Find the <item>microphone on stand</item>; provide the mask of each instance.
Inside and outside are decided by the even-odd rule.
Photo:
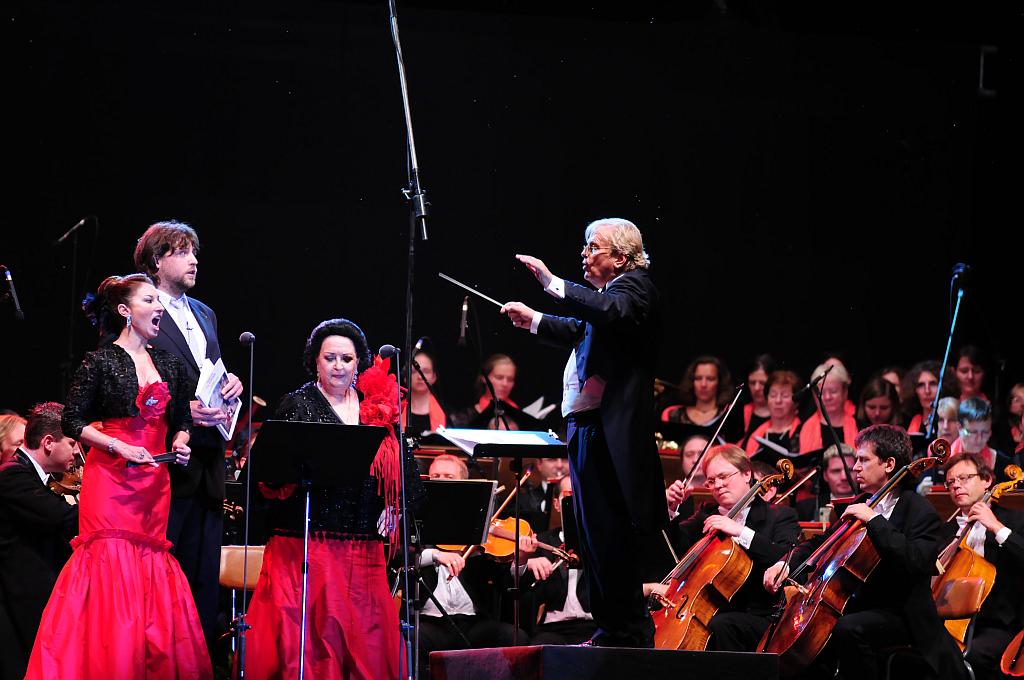
[[[425,336],[421,336],[416,342],[413,349],[414,354],[422,351],[425,344],[429,344],[431,342],[429,337]]]
[[[246,331],[239,336],[240,344],[249,348],[249,382],[248,417],[246,425],[246,445],[244,453],[245,467],[245,514],[243,534],[243,583],[248,583],[248,553],[250,541],[250,534],[252,463],[250,455],[250,450],[253,440],[253,431],[254,371],[254,345],[255,337],[253,333]],[[239,671],[238,678],[244,678],[246,666],[246,632],[250,629],[250,625],[246,622],[247,609],[246,605],[247,593],[243,587],[241,612],[234,622],[234,633],[238,639],[238,647],[237,662]]]
[[[255,340],[255,336],[250,332],[244,332],[239,336],[239,341],[242,345],[247,346],[253,344]]]
[[[834,364],[828,367],[828,368],[802,388],[792,395],[794,400],[799,399],[805,393],[820,382],[822,382],[828,374],[834,367]]]
[[[464,347],[466,344],[467,316],[468,310],[468,295],[464,297],[461,310],[460,331],[459,339],[457,343],[459,347]]]
[[[15,310],[15,318],[22,321],[26,318],[20,305],[12,275],[8,267],[4,265],[0,265],[0,270],[4,271],[4,276],[7,282],[10,294]]]
[[[54,247],[60,246],[65,241],[69,238],[80,228],[92,219],[96,219],[92,215],[88,215],[80,220],[60,237],[53,242]]]
[[[378,351],[378,355],[383,358],[390,358],[399,354],[399,349],[391,344],[385,344],[380,347]]]

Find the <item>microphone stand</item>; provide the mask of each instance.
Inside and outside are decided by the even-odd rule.
[[[244,680],[245,676],[246,652],[246,631],[251,627],[246,623],[247,607],[247,579],[250,519],[251,515],[251,470],[252,462],[251,451],[252,437],[254,386],[254,336],[250,333],[243,333],[240,338],[241,342],[249,347],[249,384],[248,409],[249,417],[247,422],[245,460],[246,464],[245,469],[246,484],[245,489],[245,514],[243,548],[243,581],[241,610],[235,625],[238,638],[238,680]]]
[[[962,282],[957,291],[957,297],[951,323],[943,360],[938,378],[938,384],[928,420],[926,431],[926,440],[930,440],[934,431],[935,418],[937,410],[937,406],[941,396],[943,382],[948,363],[952,341],[964,292]],[[950,290],[965,275],[969,267],[959,262],[954,266],[950,283]]]
[[[824,378],[831,369],[831,367],[821,375],[822,381],[811,384],[811,391],[814,398],[831,435],[837,450],[838,455],[843,464],[845,475],[854,495],[859,494],[859,488],[853,478],[851,469],[848,462],[843,454],[842,448],[842,444],[827,412],[823,404],[821,393],[824,382]]]
[[[428,392],[437,402],[445,416],[447,422],[449,416],[433,387],[427,379],[418,363],[415,359],[412,359],[411,364],[413,368],[421,378],[427,388]],[[411,381],[410,384],[410,397],[408,401],[408,416],[411,418],[412,413],[411,408],[412,400]]]

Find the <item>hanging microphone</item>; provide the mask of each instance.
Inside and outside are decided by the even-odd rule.
[[[794,392],[793,398],[794,400],[799,398],[814,386],[823,381],[830,371],[834,368],[835,364],[831,364],[828,368],[806,385],[795,393]]]
[[[0,269],[2,269],[9,288],[10,294],[15,310],[15,319],[24,321],[25,316],[23,310],[22,310],[10,270],[4,265],[0,265]]]
[[[65,241],[81,227],[85,225],[90,220],[95,216],[90,215],[83,218],[73,226],[53,243],[55,247],[60,245]]]
[[[421,336],[416,342],[414,346],[414,353],[422,351],[424,344],[430,343],[430,339],[426,336]]]
[[[469,296],[465,296],[462,304],[460,326],[460,335],[457,343],[459,347],[464,347],[466,343],[467,317]]]
[[[972,268],[970,265],[963,263],[956,263],[953,268],[952,272],[954,276],[962,276],[970,272]]]
[[[253,333],[247,331],[242,333],[239,338],[239,342],[243,345],[247,346],[253,344],[255,340],[255,337]]]
[[[379,356],[383,358],[390,358],[399,354],[399,350],[394,346],[390,344],[385,344],[380,347],[378,352]]]

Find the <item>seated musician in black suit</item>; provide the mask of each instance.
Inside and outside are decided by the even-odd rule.
[[[78,507],[67,503],[47,487],[48,474],[67,472],[73,464],[78,442],[63,435],[61,424],[63,405],[52,402],[35,405],[30,412],[26,426],[24,443],[15,451],[13,458],[0,467],[0,638],[4,652],[0,654],[0,678],[23,678],[42,613],[49,598],[57,576],[71,552],[69,541],[77,533]]]
[[[750,490],[753,480],[751,462],[741,448],[731,444],[710,448],[701,463],[713,500],[699,508],[689,518],[677,517],[670,526],[669,535],[680,558],[707,533],[714,531],[734,539],[753,561],[751,574],[732,600],[711,619],[708,625],[711,636],[707,648],[711,650],[734,651],[753,651],[769,624],[768,617],[776,601],[761,588],[760,577],[764,570],[781,558],[797,541],[800,530],[795,511],[790,507],[769,505],[759,497],[732,519],[727,516],[740,499]],[[659,592],[663,587],[655,585],[646,589]]]
[[[484,555],[476,555],[465,558],[458,552],[427,548],[420,555],[421,576],[449,617],[447,621],[422,587],[420,595],[419,644],[421,669],[427,667],[429,653],[433,651],[455,649],[472,648],[509,646],[513,644],[514,626],[499,620],[501,595],[508,586],[511,578],[509,568]],[[441,454],[433,460],[429,469],[430,479],[468,479],[468,470],[464,462],[454,455]],[[533,553],[536,549],[536,536],[522,536],[520,546],[523,551]],[[520,629],[518,637],[518,644],[528,644],[528,635]]]
[[[996,577],[992,588],[979,613],[967,659],[979,679],[1001,677],[999,670],[1000,657],[1015,633],[1024,627],[1024,585],[1021,581],[1021,574],[1024,569],[1024,513],[999,506],[992,506],[980,501],[994,481],[994,472],[978,454],[964,453],[952,457],[945,466],[945,480],[950,496],[961,511],[941,528],[941,546],[949,545],[969,521],[975,524],[966,536],[967,546],[995,567]]]
[[[855,439],[854,478],[862,493],[857,502],[844,508],[840,516],[858,518],[867,527],[867,536],[879,555],[879,561],[864,583],[858,588],[832,630],[832,636],[816,662],[817,669],[830,676],[838,661],[840,677],[868,680],[878,677],[879,654],[883,649],[909,643],[921,653],[936,678],[963,678],[964,668],[955,644],[938,618],[930,587],[930,579],[938,552],[941,521],[930,503],[911,489],[895,487],[872,508],[865,501],[883,487],[894,474],[909,463],[912,450],[911,440],[904,429],[889,425],[873,425],[860,432]],[[773,593],[781,586],[789,572],[789,566],[780,561],[764,572],[764,586]],[[830,531],[799,546],[792,557],[792,564],[800,564],[831,535]]]
[[[585,573],[580,564],[570,565],[557,556],[542,549],[538,551],[538,556],[528,560],[526,578],[521,584],[524,590],[531,593],[538,612],[537,624],[531,637],[531,645],[556,645],[579,644],[591,638],[597,628],[590,610],[588,585]],[[554,546],[564,543],[565,537],[563,530],[557,528],[537,534],[538,541]],[[559,500],[563,494],[571,494],[571,478],[567,475],[561,478],[552,502],[553,512],[560,512]]]
[[[808,521],[815,522],[820,521],[827,522],[831,512],[827,506],[838,499],[848,499],[853,493],[846,472],[843,459],[840,458],[836,446],[832,445],[823,453],[823,466],[821,476],[828,494],[828,501],[821,500],[815,495],[802,499],[796,503],[796,510],[801,521]],[[853,449],[844,443],[842,445],[843,457],[851,472],[855,462]]]

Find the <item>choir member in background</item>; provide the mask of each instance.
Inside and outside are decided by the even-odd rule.
[[[959,399],[962,401],[971,397],[979,397],[988,401],[987,397],[983,392],[983,385],[986,372],[987,358],[981,349],[973,345],[965,345],[958,350],[951,361],[954,368],[955,377],[959,391]]]
[[[851,379],[843,364],[834,364],[831,370],[820,386],[821,392],[821,407],[825,410],[840,440],[852,446],[859,429],[851,409],[847,406],[849,389]],[[806,420],[801,429],[800,436],[800,452],[804,453],[814,451],[835,443],[819,408]],[[823,374],[828,367],[825,363],[815,368],[811,375],[813,379]]]
[[[116,338],[87,355],[74,374],[62,416],[63,433],[89,446],[79,501],[79,534],[73,542],[74,552],[60,574],[41,620],[26,677],[37,680],[109,677],[212,678],[212,668],[199,617],[186,578],[166,539],[171,500],[171,486],[168,466],[154,462],[153,453],[175,452],[177,466],[189,461],[192,421],[189,406],[191,383],[182,362],[175,355],[151,346],[166,313],[152,282],[144,273],[105,278],[89,307],[97,321],[101,337]]]
[[[1006,417],[1001,420],[1000,430],[1002,434],[1000,442],[1005,450],[1020,453],[1024,448],[1024,429],[1022,419],[1024,415],[1024,382],[1018,382],[1011,387],[1007,400]]]
[[[312,330],[306,343],[302,365],[313,379],[281,399],[273,418],[296,422],[385,426],[389,430],[359,485],[348,487],[313,487],[310,500],[309,530],[316,538],[309,543],[308,610],[312,616],[304,642],[307,677],[330,679],[397,679],[401,649],[398,615],[387,584],[384,537],[397,547],[397,508],[402,469],[398,443],[391,429],[398,419],[398,387],[385,359],[374,362],[362,330],[350,320],[337,318],[323,321]],[[260,494],[268,500],[268,519],[271,536],[267,543],[262,568],[247,619],[249,626],[246,677],[255,680],[298,677],[304,553],[305,495],[293,484],[276,487],[260,484]],[[411,453],[407,453],[405,485],[408,503],[415,507],[424,492]],[[336,451],[338,458],[344,458],[347,451]]]
[[[78,507],[67,503],[47,487],[48,474],[62,474],[72,467],[78,451],[77,441],[63,434],[61,422],[63,407],[60,403],[49,402],[35,405],[29,413],[24,442],[6,464],[0,465],[0,629],[4,651],[0,655],[0,680],[19,680],[23,678],[43,610],[51,593],[58,574],[71,553],[69,542],[78,531]]]
[[[775,369],[775,361],[769,354],[761,354],[755,358],[747,373],[746,383],[750,401],[743,406],[743,429],[744,435],[740,447],[745,447],[753,431],[769,419],[770,414],[767,402],[766,385],[769,376]]]
[[[0,464],[5,462],[14,455],[15,451],[23,444],[26,424],[26,420],[15,413],[5,413],[0,416]]]
[[[723,361],[717,357],[706,355],[696,358],[687,368],[680,383],[681,404],[666,408],[661,415],[661,419],[670,422],[712,426],[717,425],[718,420],[725,412],[733,397],[733,386],[730,372]],[[732,439],[742,437],[742,423],[737,420],[735,427],[728,424],[725,427],[739,434]],[[729,439],[724,429],[722,436]]]
[[[944,439],[951,443],[959,437],[959,411],[960,401],[955,397],[944,397],[938,402],[936,417],[936,437]]]
[[[884,367],[880,370],[877,376],[891,383],[897,390],[901,389],[903,379],[906,373],[905,369],[899,366],[893,365]]]
[[[913,434],[926,432],[928,421],[937,390],[940,389],[939,375],[942,367],[937,361],[927,360],[915,364],[904,377],[901,393],[901,403],[908,433]],[[947,376],[942,382],[941,388],[942,394],[950,395],[956,394],[947,369]]]
[[[876,424],[898,425],[900,421],[900,404],[897,388],[890,382],[882,378],[875,378],[867,382],[861,392],[856,416],[859,427],[865,427]]]
[[[791,371],[782,370],[771,373],[766,384],[766,392],[770,415],[768,420],[753,432],[748,440],[746,448],[748,455],[752,455],[763,446],[755,438],[766,438],[793,452],[799,451],[799,433],[801,421],[797,414],[797,404],[794,399],[794,392],[798,389],[799,377]]]
[[[449,415],[453,427],[479,427],[489,429],[504,429],[506,424],[495,418],[489,382],[494,391],[494,396],[506,405],[518,410],[518,405],[509,397],[516,384],[517,366],[511,356],[499,353],[492,355],[485,360],[475,384],[476,403]],[[506,411],[505,416],[509,429],[521,429],[512,412]]]
[[[427,385],[434,386],[437,381],[436,363],[433,356],[428,352],[421,350],[414,353],[414,358],[427,381],[420,376],[420,372],[413,368],[410,395],[402,414],[404,428],[411,434],[417,435],[427,432],[434,432],[439,427],[446,426],[446,416],[441,404],[435,399]]]

